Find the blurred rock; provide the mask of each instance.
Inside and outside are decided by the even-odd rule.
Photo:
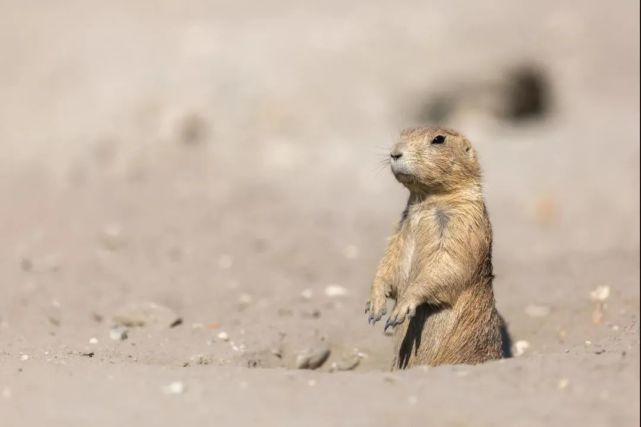
[[[116,251],[126,246],[126,239],[120,226],[115,224],[111,224],[104,227],[101,232],[99,236],[99,240],[102,247],[110,251]]]
[[[186,145],[196,145],[205,141],[209,133],[209,129],[208,124],[204,118],[197,114],[191,114],[184,117],[179,127],[179,140]]]
[[[295,361],[295,367],[298,369],[316,369],[322,366],[329,357],[331,352],[328,344],[324,341],[320,341],[314,345],[311,346],[297,354]]]
[[[186,388],[183,382],[179,381],[175,381],[163,387],[162,388],[163,393],[171,395],[183,394],[185,392]]]
[[[603,302],[607,300],[609,298],[610,294],[610,287],[608,286],[599,286],[590,292],[590,297],[593,301],[598,302]]]
[[[329,297],[341,297],[347,295],[347,289],[339,285],[330,285],[325,288],[325,295]]]
[[[515,342],[514,346],[514,350],[513,352],[515,357],[519,357],[519,356],[523,355],[530,346],[529,342],[525,340],[519,340]]]
[[[357,352],[347,354],[343,355],[338,361],[332,363],[330,368],[330,372],[339,371],[345,371],[354,370],[359,364],[361,359],[361,355]]]
[[[531,65],[521,65],[509,71],[507,75],[507,79],[504,90],[505,92],[505,108],[503,112],[504,117],[514,121],[532,118],[537,118],[546,114],[550,108],[550,89],[547,77],[541,68]]]
[[[113,316],[113,320],[116,326],[133,327],[140,327],[155,326],[168,328],[183,320],[172,310],[168,308],[152,302],[142,302],[129,304],[119,311]]]
[[[534,64],[519,64],[503,71],[498,70],[495,76],[484,76],[478,77],[460,76],[467,83],[454,82],[444,88],[441,92],[433,94],[418,108],[417,119],[422,123],[430,125],[441,125],[456,121],[455,117],[471,113],[492,116],[500,120],[515,122],[541,118],[548,114],[551,108],[551,90],[548,76],[544,69]]]
[[[127,339],[128,337],[128,332],[127,328],[120,326],[112,328],[109,332],[109,335],[112,340],[119,341],[123,341]]]

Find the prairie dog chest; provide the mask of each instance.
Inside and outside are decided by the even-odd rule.
[[[444,227],[446,227],[444,213],[440,212],[438,207],[431,207],[413,210],[411,206],[404,217],[401,227],[402,243],[399,267],[400,277],[404,280],[410,279],[412,268],[417,256],[427,256],[436,249],[440,240],[443,236]]]

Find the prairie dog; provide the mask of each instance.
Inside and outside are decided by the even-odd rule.
[[[481,171],[474,148],[464,136],[452,130],[440,128],[414,128],[403,131],[390,154],[391,169],[396,179],[408,189],[410,194],[400,222],[390,239],[385,254],[376,271],[366,308],[371,323],[378,321],[386,314],[386,299],[391,297],[395,302],[384,328],[395,327],[395,344],[394,370],[420,365],[461,364],[474,364],[502,357],[501,319],[495,307],[492,285],[493,275],[491,256],[492,250],[492,231],[481,188]]]

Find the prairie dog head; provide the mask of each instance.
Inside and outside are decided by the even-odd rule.
[[[475,151],[470,142],[462,135],[452,130],[441,128],[415,128],[402,131],[399,140],[390,152],[390,159],[391,169],[397,180],[404,185],[411,191],[424,192],[447,192],[479,185],[481,177],[480,168]]]

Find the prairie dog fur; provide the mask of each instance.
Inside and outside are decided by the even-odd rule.
[[[395,345],[394,370],[420,365],[461,364],[474,364],[502,357],[501,319],[495,307],[492,285],[492,231],[481,188],[481,171],[475,150],[464,136],[452,130],[440,128],[414,128],[403,131],[390,154],[390,167],[396,179],[408,189],[410,194],[400,222],[390,239],[385,254],[376,271],[366,308],[371,323],[378,321],[386,314],[386,301],[388,297],[396,301],[384,328],[395,327]]]

